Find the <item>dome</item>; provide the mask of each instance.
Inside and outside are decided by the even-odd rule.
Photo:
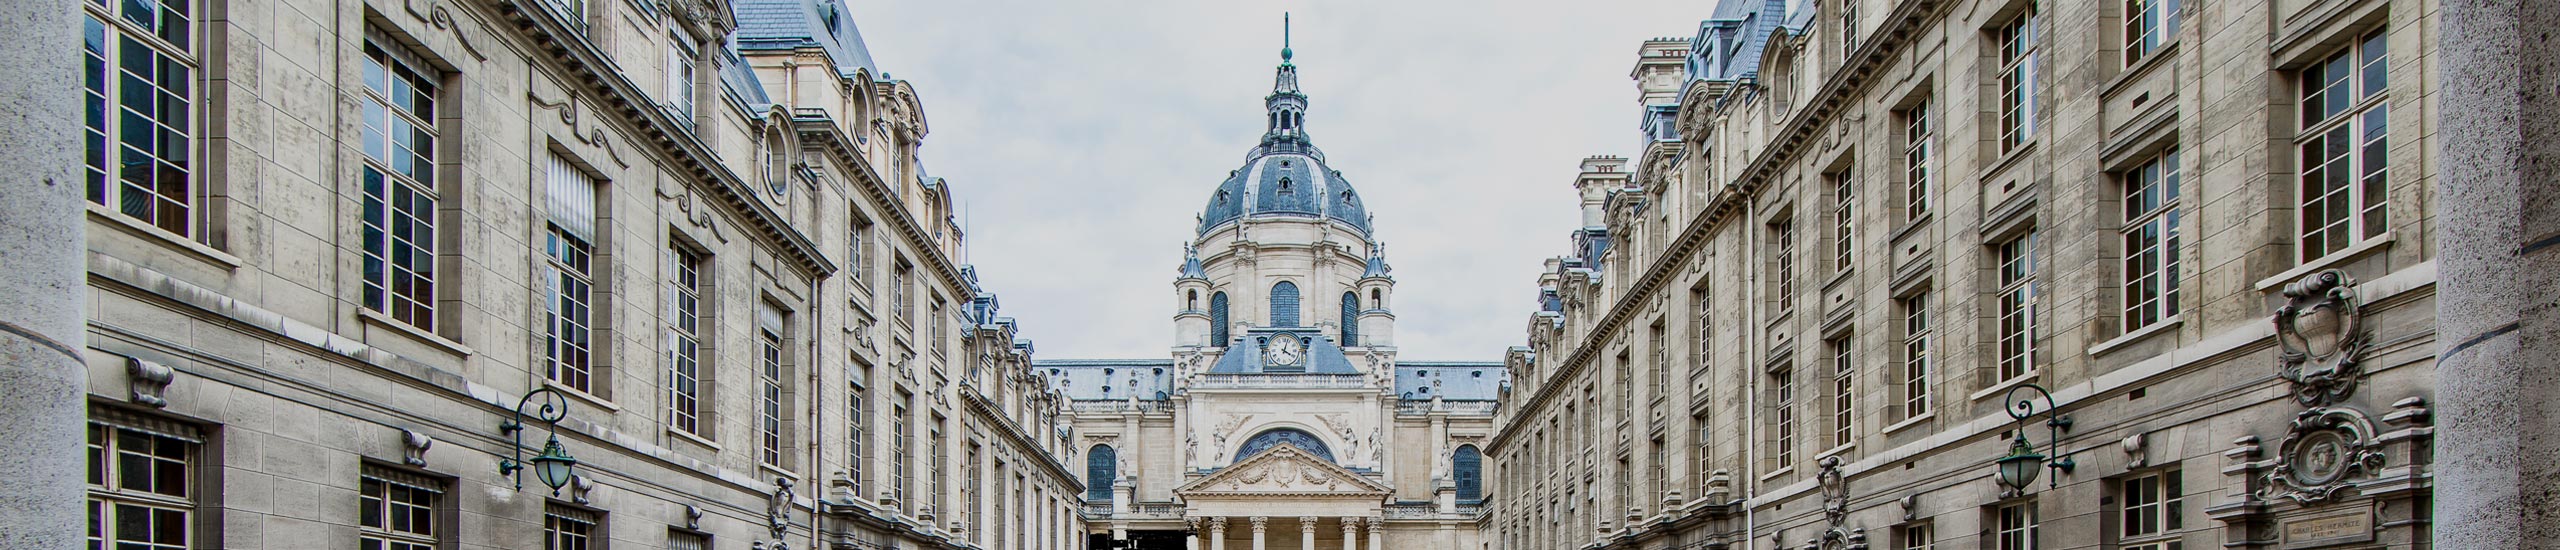
[[[1296,66],[1286,61],[1290,54],[1284,47],[1283,62],[1278,68],[1273,92],[1266,99],[1268,129],[1257,146],[1250,151],[1245,165],[1229,174],[1212,193],[1203,209],[1198,233],[1204,235],[1231,222],[1247,218],[1296,218],[1314,221],[1333,220],[1352,227],[1365,238],[1371,230],[1363,201],[1340,172],[1327,166],[1322,152],[1313,145],[1304,127],[1307,99],[1297,86]]]
[[[1298,218],[1311,220],[1330,219],[1350,226],[1365,236],[1370,230],[1363,200],[1338,171],[1330,169],[1318,155],[1307,153],[1258,154],[1216,187],[1204,209],[1198,232],[1203,234],[1241,218]]]

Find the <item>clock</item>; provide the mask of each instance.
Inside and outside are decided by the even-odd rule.
[[[1305,350],[1298,337],[1288,334],[1274,336],[1264,351],[1264,358],[1266,366],[1300,366],[1305,360]]]

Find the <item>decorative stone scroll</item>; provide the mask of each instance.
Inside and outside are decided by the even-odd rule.
[[[137,357],[127,357],[127,370],[130,381],[130,401],[155,408],[166,408],[169,404],[165,397],[166,390],[174,381],[177,372],[172,368],[162,364]]]
[[[1818,463],[1817,479],[1822,497],[1822,509],[1825,519],[1825,529],[1802,546],[1805,550],[1864,550],[1868,547],[1863,528],[1849,528],[1847,523],[1849,492],[1846,486],[1843,461],[1838,455],[1822,457]]]
[[[2279,374],[2292,385],[2294,399],[2304,407],[2318,408],[2339,404],[2352,394],[2362,373],[2359,361],[2371,342],[2364,328],[2360,302],[2352,279],[2340,271],[2332,269],[2317,272],[2285,286],[2281,293],[2289,302],[2274,314],[2278,342],[2282,345]]]

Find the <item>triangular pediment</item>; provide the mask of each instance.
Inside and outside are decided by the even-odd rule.
[[[1336,496],[1378,498],[1389,494],[1392,489],[1308,452],[1292,444],[1283,443],[1176,489],[1176,494],[1188,499],[1204,496]]]

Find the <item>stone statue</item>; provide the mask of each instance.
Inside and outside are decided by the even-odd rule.
[[[1201,466],[1198,460],[1199,443],[1196,432],[1190,432],[1185,434],[1183,446],[1183,462],[1187,468],[1197,468]]]
[[[1364,447],[1370,451],[1369,462],[1372,468],[1383,468],[1383,433],[1382,428],[1374,428]]]

